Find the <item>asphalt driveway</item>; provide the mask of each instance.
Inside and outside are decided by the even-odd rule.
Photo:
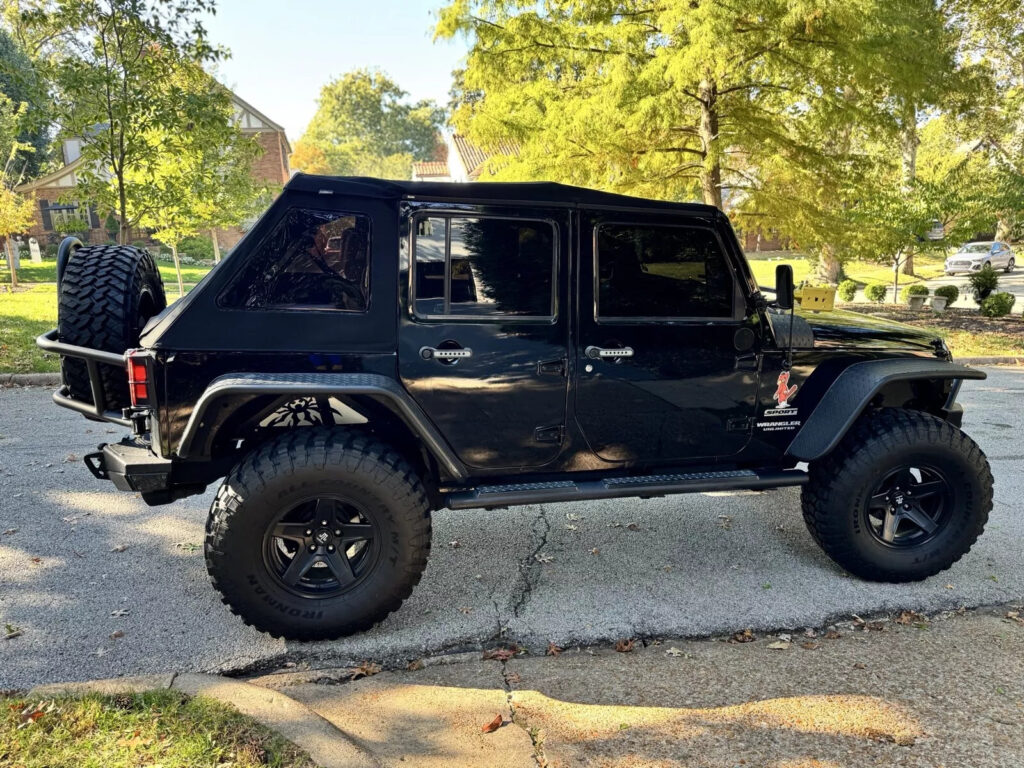
[[[206,577],[201,548],[205,515],[213,492],[156,509],[91,477],[79,460],[98,443],[118,439],[119,432],[54,406],[43,389],[0,389],[0,628],[20,635],[0,642],[0,688],[167,670],[232,671],[281,664],[298,657],[339,665],[351,660],[406,660],[441,651],[477,647],[500,634],[539,649],[551,641],[564,646],[638,636],[695,636],[752,628],[774,629],[816,626],[838,616],[908,608],[924,611],[1009,601],[1024,598],[1024,479],[1024,408],[1024,369],[990,369],[988,381],[966,383],[961,399],[967,409],[965,427],[989,455],[996,479],[996,503],[987,532],[972,552],[950,571],[917,585],[874,585],[846,576],[817,549],[802,524],[795,490],[535,506],[502,511],[439,512],[434,519],[434,551],[423,581],[403,608],[370,632],[337,642],[302,644],[273,640],[245,626],[222,605]]]

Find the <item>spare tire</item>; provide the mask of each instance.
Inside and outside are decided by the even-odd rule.
[[[146,250],[128,246],[96,245],[79,248],[72,254],[64,270],[58,296],[58,337],[61,342],[120,354],[139,345],[140,334],[147,321],[167,306],[162,280],[153,257]],[[107,409],[117,410],[131,405],[125,368],[100,363],[99,370]],[[93,400],[88,370],[83,360],[66,357],[62,359],[62,376],[72,398],[88,402]]]

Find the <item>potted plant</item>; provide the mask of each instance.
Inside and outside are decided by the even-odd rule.
[[[959,290],[957,286],[953,285],[944,285],[935,289],[930,304],[933,311],[938,312],[943,312],[947,306],[955,303],[959,295]]]
[[[902,292],[902,298],[912,310],[917,311],[921,310],[929,293],[929,289],[925,286],[918,284],[913,284],[905,287]]]

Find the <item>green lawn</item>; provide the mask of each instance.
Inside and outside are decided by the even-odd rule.
[[[775,282],[775,269],[778,264],[791,264],[794,272],[794,282],[798,285],[803,280],[808,280],[811,273],[811,266],[805,256],[797,252],[776,252],[746,253],[747,258],[758,284],[765,287],[773,287]],[[857,261],[848,263],[845,267],[847,277],[862,285],[876,283],[893,284],[893,273],[889,265]],[[915,276],[900,275],[900,286],[942,276],[944,259],[942,254],[915,254]]]
[[[43,283],[56,281],[56,259],[44,259],[41,264],[35,264],[30,261],[23,259],[18,272],[19,283]],[[197,282],[210,271],[211,267],[187,265],[182,265],[182,273],[183,281],[187,283],[193,283]],[[163,261],[158,261],[158,267],[165,284],[175,284],[177,279],[173,264]],[[5,264],[0,274],[0,284],[11,284],[10,273]]]
[[[137,766],[161,766],[165,768],[190,768],[194,766],[313,768],[310,758],[290,742],[220,702],[201,697],[189,698],[176,691],[159,690],[142,694],[103,696],[92,694],[79,698],[66,696],[42,700],[0,695],[0,765],[24,768],[49,768],[55,766],[76,766],[82,768],[133,768]]]

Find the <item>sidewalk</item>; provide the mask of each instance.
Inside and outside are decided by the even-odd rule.
[[[771,766],[778,768],[853,766],[1019,766],[1024,745],[1024,624],[1005,615],[1020,608],[1006,607],[927,619],[912,613],[895,620],[840,625],[832,634],[794,635],[787,641],[775,636],[739,643],[727,639],[663,642],[622,654],[611,648],[565,651],[556,658],[517,656],[503,663],[468,653],[470,660],[411,671],[387,672],[345,683],[352,670],[322,670],[271,675],[253,681],[299,700],[338,727],[384,766],[465,766]],[[484,733],[481,728],[500,714],[504,724],[494,733]]]

